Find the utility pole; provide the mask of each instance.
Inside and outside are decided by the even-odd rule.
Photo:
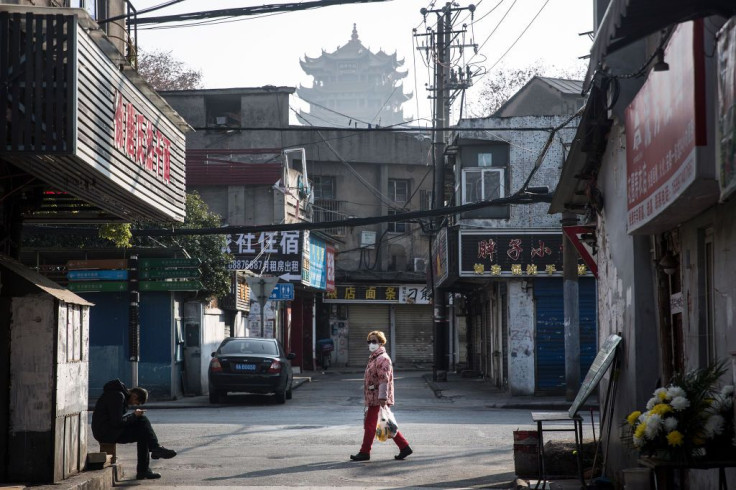
[[[473,4],[466,8],[454,7],[449,1],[441,9],[431,10],[422,8],[420,12],[426,19],[427,13],[435,13],[437,20],[436,31],[432,40],[432,33],[424,34],[417,34],[415,29],[415,36],[427,36],[427,45],[418,49],[425,50],[428,59],[434,59],[434,86],[427,88],[434,93],[433,148],[432,154],[434,171],[433,200],[433,209],[445,208],[445,148],[447,144],[448,133],[444,130],[449,127],[449,111],[452,98],[450,91],[463,90],[471,85],[471,70],[460,67],[456,72],[452,67],[451,51],[455,35],[466,31],[453,32],[452,13],[467,9],[473,14],[475,8]],[[433,381],[446,381],[450,354],[448,348],[450,344],[447,313],[447,291],[436,284],[436,279],[432,274],[433,306],[433,328],[434,348]],[[433,221],[432,232],[437,233],[443,224],[443,217],[438,217]],[[454,47],[462,49],[465,45],[457,43]],[[432,252],[430,248],[430,263]]]
[[[579,286],[577,264],[578,254],[568,236],[563,233],[563,307],[564,329],[566,399],[573,402],[580,387],[580,337],[579,314]],[[577,216],[570,212],[563,212],[562,217],[562,227],[577,225]]]

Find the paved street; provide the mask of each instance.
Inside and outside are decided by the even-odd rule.
[[[467,390],[462,394],[448,389],[449,396],[438,398],[423,377],[427,372],[397,373],[395,413],[401,429],[410,442],[415,453],[404,461],[394,461],[397,450],[393,442],[375,442],[371,461],[366,463],[349,462],[348,456],[358,451],[362,434],[362,373],[332,373],[317,375],[294,391],[294,398],[283,405],[276,404],[271,398],[248,395],[232,397],[226,405],[163,409],[154,403],[148,412],[163,445],[176,449],[180,453],[175,459],[153,461],[152,468],[164,475],[160,481],[135,482],[135,445],[118,446],[118,455],[125,468],[127,484],[138,488],[271,487],[409,488],[414,487],[454,488],[481,487],[507,488],[514,477],[512,432],[518,428],[532,429],[529,409],[488,408],[487,383],[478,381],[479,394]],[[90,448],[97,448],[92,439]]]

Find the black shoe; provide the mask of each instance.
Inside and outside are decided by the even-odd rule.
[[[150,479],[157,479],[161,478],[161,474],[154,472],[150,469],[148,469],[147,472],[143,473],[137,473],[136,478],[137,480]]]
[[[399,454],[394,456],[396,460],[402,460],[404,459],[413,453],[413,450],[408,446],[404,447],[406,448],[401,449]]]
[[[365,461],[370,460],[370,454],[368,453],[359,452],[359,453],[350,456],[351,461]]]
[[[169,459],[174,457],[177,455],[176,451],[165,448],[162,446],[158,446],[158,447],[151,449],[151,459]]]

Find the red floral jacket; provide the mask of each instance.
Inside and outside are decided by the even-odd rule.
[[[383,345],[370,355],[365,371],[364,384],[365,406],[375,406],[380,405],[379,399],[386,399],[389,406],[394,405],[394,390],[392,362],[385,349]]]

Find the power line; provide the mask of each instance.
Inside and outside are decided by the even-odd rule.
[[[331,221],[315,223],[305,222],[282,224],[258,225],[232,225],[215,228],[183,229],[146,229],[132,230],[133,236],[167,236],[229,234],[285,231],[316,230],[343,227],[359,227],[382,223],[406,221],[439,216],[446,216],[489,207],[516,204],[533,204],[543,202],[551,202],[553,195],[547,192],[539,193],[524,191],[507,197],[467,204],[421,211],[414,211],[384,216],[379,216]]]
[[[531,26],[544,9],[550,0],[546,0],[546,1],[539,10],[529,23],[521,33],[501,56],[487,71],[491,70],[495,67],[516,44],[527,31]]]
[[[330,6],[351,4],[358,3],[365,3],[384,2],[389,0],[314,0],[306,2],[296,2],[280,4],[270,4],[259,6],[202,11],[162,16],[158,16],[139,18],[133,14],[127,14],[109,18],[99,21],[100,24],[128,18],[128,24],[137,25],[156,23],[178,22],[228,17],[255,15],[277,12],[284,12],[299,11]]]

